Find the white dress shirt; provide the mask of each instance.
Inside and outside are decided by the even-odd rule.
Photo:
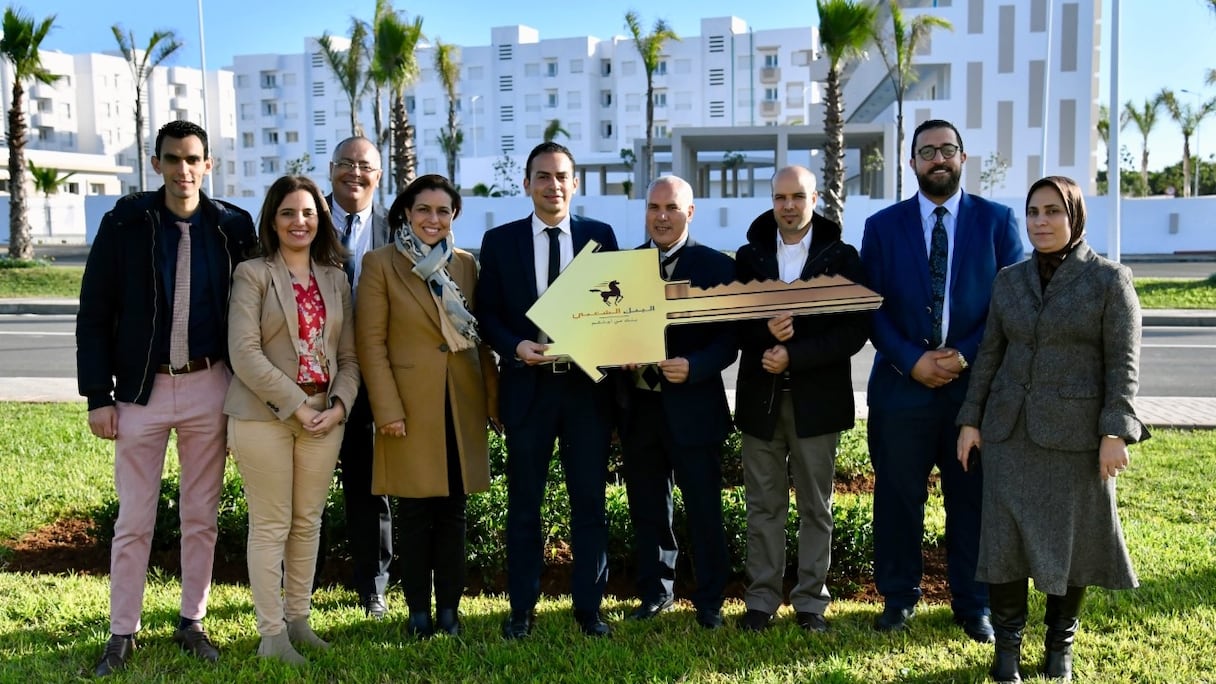
[[[942,218],[947,237],[947,266],[943,306],[941,338],[944,347],[949,329],[952,275],[952,259],[954,255],[956,216],[957,217],[962,192],[961,188],[941,205],[947,209],[947,213]],[[932,233],[937,219],[934,211],[938,206],[918,191],[917,196],[922,225],[923,235],[927,255],[931,254]]]
[[[799,280],[809,254],[809,246],[811,239],[811,230],[807,231],[803,238],[794,244],[786,244],[779,231],[776,237],[776,251],[779,270],[779,276],[782,281],[789,283]]]
[[[532,219],[533,242],[537,292],[539,298],[548,289],[549,235],[544,230],[550,226],[533,214]],[[570,215],[566,215],[555,227],[562,229],[559,235],[560,265],[563,271],[574,258],[573,240]]]

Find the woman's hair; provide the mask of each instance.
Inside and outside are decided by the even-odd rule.
[[[312,195],[316,207],[317,217],[317,230],[310,247],[310,256],[314,262],[342,268],[349,254],[338,238],[327,202],[316,184],[307,177],[290,175],[278,178],[270,187],[259,214],[258,225],[262,255],[269,259],[279,250],[279,239],[274,226],[278,209],[287,196],[302,189]]]
[[[1082,191],[1075,181],[1068,177],[1062,176],[1047,176],[1037,181],[1030,186],[1026,199],[1026,209],[1029,209],[1030,200],[1035,191],[1044,187],[1050,187],[1056,190],[1062,199],[1069,222],[1071,232],[1070,237],[1070,245],[1074,244],[1084,235],[1086,212]]]
[[[451,199],[453,213],[451,218],[455,220],[461,212],[462,203],[460,194],[446,177],[436,174],[427,174],[417,178],[405,188],[394,201],[389,210],[388,215],[389,226],[393,234],[408,223],[407,213],[414,205],[418,195],[427,190],[441,190],[448,194]]]

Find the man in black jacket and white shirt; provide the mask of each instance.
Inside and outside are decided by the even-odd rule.
[[[854,426],[854,407],[849,360],[863,345],[869,332],[866,313],[841,313],[795,316],[785,312],[767,320],[747,322],[740,326],[741,355],[736,398],[736,423],[743,434],[743,462],[748,524],[746,612],[740,620],[740,628],[758,631],[768,627],[783,600],[782,582],[785,568],[785,525],[789,502],[787,470],[792,473],[800,522],[798,536],[798,581],[790,595],[798,626],[815,633],[827,630],[824,614],[831,598],[825,584],[830,561],[834,459],[840,432]],[[841,226],[813,212],[817,199],[815,175],[805,167],[793,166],[780,169],[772,179],[773,210],[759,215],[747,232],[748,243],[739,248],[736,257],[737,278],[742,282],[757,280],[797,281],[821,275],[840,275],[859,283],[863,277],[857,250],[841,241]]]

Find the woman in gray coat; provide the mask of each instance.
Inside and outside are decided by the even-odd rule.
[[[1047,594],[1044,674],[1053,679],[1071,680],[1071,649],[1085,586],[1125,589],[1137,586],[1116,509],[1115,479],[1129,464],[1127,445],[1150,437],[1134,410],[1141,329],[1139,305],[1129,269],[1096,255],[1084,241],[1085,209],[1080,188],[1069,178],[1051,175],[1034,183],[1027,194],[1026,217],[1028,236],[1035,249],[1032,258],[1002,270],[996,278],[985,336],[976,358],[966,400],[959,414],[958,457],[964,468],[975,467],[982,446],[984,478],[982,520],[977,580],[989,583],[993,627],[996,633],[995,656],[990,673],[997,682],[1021,682],[1019,667],[1022,631],[1027,620],[1027,577]]]

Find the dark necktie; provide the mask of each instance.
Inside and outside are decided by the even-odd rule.
[[[934,209],[936,220],[932,230],[929,263],[932,292],[932,317],[931,348],[935,349],[941,346],[944,336],[942,328],[944,302],[948,264],[948,241],[943,219],[947,212],[945,207],[940,206]]]
[[[560,249],[559,237],[562,229],[555,227],[549,227],[545,229],[548,238],[548,267],[547,282],[550,286],[556,279],[561,270]]]
[[[679,257],[682,247],[670,253],[667,256],[660,259],[661,273],[664,280],[670,280],[674,271],[675,264]]]
[[[346,218],[345,229],[341,239],[341,243],[343,247],[349,250],[353,231],[353,225],[356,214],[352,213],[347,213]],[[344,265],[344,269],[346,273],[349,284],[353,287],[354,271],[354,261],[355,257],[352,252],[348,257]]]
[[[182,231],[177,250],[175,284],[170,334],[170,366],[176,369],[185,367],[189,360],[188,332],[190,309],[191,275],[191,249],[190,222],[176,221],[176,226]]]

